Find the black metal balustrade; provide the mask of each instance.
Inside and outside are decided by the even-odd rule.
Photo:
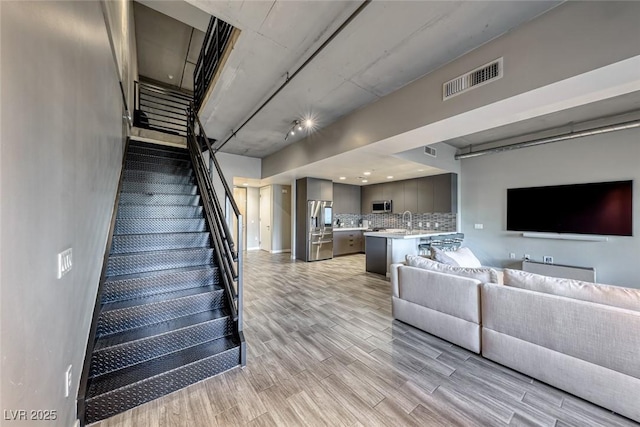
[[[187,119],[186,110],[189,108],[192,98],[189,94],[144,81],[135,82],[135,103],[134,126],[182,136],[187,136]]]
[[[211,144],[198,117],[195,113],[192,105],[188,112],[188,128],[187,143],[192,159],[195,174],[201,192],[202,202],[212,238],[216,259],[220,268],[221,280],[228,296],[233,318],[237,323],[237,330],[241,338],[241,363],[244,367],[246,360],[246,352],[242,335],[243,325],[243,227],[242,215],[234,199],[233,194],[225,179],[218,161],[213,151]],[[230,229],[228,220],[213,185],[212,177],[221,183],[224,190],[224,206],[230,206],[232,218],[235,217],[235,231]],[[209,151],[209,163],[205,159],[203,149]]]
[[[220,63],[234,28],[233,26],[217,18],[212,17],[205,35],[202,48],[194,71],[194,97],[195,111],[198,112],[203,102],[212,79]]]

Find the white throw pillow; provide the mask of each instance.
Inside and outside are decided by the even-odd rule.
[[[466,277],[478,280],[484,283],[499,283],[498,274],[496,270],[489,268],[473,268],[457,267],[445,264],[426,258],[420,256],[406,255],[406,265],[427,270],[464,277]]]
[[[434,247],[435,257],[436,260],[444,264],[460,267],[473,268],[481,268],[482,266],[480,262],[468,247],[462,247],[455,251],[443,251]]]

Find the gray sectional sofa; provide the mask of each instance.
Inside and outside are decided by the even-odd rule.
[[[547,277],[515,270],[504,270],[504,286],[491,282],[495,280],[480,280],[396,263],[392,266],[393,306],[394,318],[403,321],[525,374],[640,422],[640,290]]]

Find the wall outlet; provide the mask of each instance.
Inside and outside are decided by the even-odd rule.
[[[543,256],[543,262],[546,264],[553,264],[553,257],[551,256]]]
[[[65,397],[69,397],[71,388],[72,386],[72,365],[69,365],[65,373]]]
[[[58,265],[57,278],[60,279],[69,272],[72,268],[72,248],[70,248],[58,254]]]
[[[483,229],[483,224],[474,224],[474,228],[477,229]]]
[[[436,230],[438,228],[439,224],[438,222],[435,222],[434,227]]]
[[[426,228],[430,228],[430,222],[426,222]]]
[[[516,254],[514,253],[509,253],[509,258],[512,259],[516,259]]]
[[[529,261],[531,257],[530,256],[529,254],[524,254],[523,259],[527,261]]]

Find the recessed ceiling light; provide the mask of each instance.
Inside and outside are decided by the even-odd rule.
[[[345,180],[347,178],[343,176],[342,176],[338,178],[341,180]]]
[[[393,179],[394,177],[390,175],[386,177],[388,178],[386,179]]]
[[[303,129],[302,125],[298,125],[297,128],[298,131],[302,131]]]
[[[369,182],[368,181],[367,179],[364,179],[360,182],[365,183]]]
[[[171,81],[174,77],[173,75],[169,74],[168,77]]]
[[[367,171],[363,172],[363,174],[367,176],[371,175],[371,172]]]
[[[312,119],[306,119],[304,123],[307,128],[309,128],[313,127],[314,123]]]
[[[290,136],[291,134],[292,136],[296,134],[295,133],[294,130],[291,130],[290,132]]]

